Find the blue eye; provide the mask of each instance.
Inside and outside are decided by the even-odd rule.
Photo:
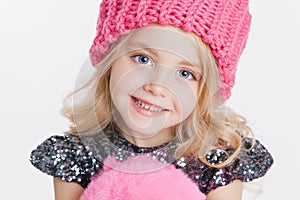
[[[136,62],[143,65],[153,65],[152,61],[151,60],[148,56],[144,55],[139,55],[141,54],[137,55],[131,56],[134,60]]]
[[[185,79],[192,79],[196,80],[195,76],[190,72],[186,70],[178,70],[177,73],[179,76]]]

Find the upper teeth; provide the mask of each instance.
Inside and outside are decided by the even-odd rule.
[[[144,103],[145,102],[142,102],[139,100],[135,98],[134,99],[135,101],[138,106],[144,109],[149,110],[155,112],[161,112],[164,110],[161,108],[157,107],[153,105],[149,105]]]

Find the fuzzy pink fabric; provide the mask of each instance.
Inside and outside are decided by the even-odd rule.
[[[119,162],[110,157],[105,161],[103,171],[102,173],[94,177],[82,195],[80,200],[130,200],[134,199],[139,200],[202,200],[206,200],[206,195],[200,192],[196,184],[190,180],[187,176],[181,169],[177,169],[172,165],[168,164],[164,164],[147,156],[140,156],[129,158],[123,162]]]
[[[109,49],[111,44],[117,41],[120,36],[129,33],[132,29],[140,27],[145,27],[152,23],[164,25],[170,25],[178,27],[187,32],[193,32],[201,38],[206,43],[210,46],[213,54],[217,60],[221,79],[223,83],[220,89],[220,93],[224,99],[228,99],[231,93],[231,89],[234,84],[236,68],[240,55],[245,47],[248,36],[250,26],[251,18],[249,11],[248,0],[102,0],[100,8],[100,12],[97,24],[97,33],[90,51],[90,55],[93,65],[97,64]]]

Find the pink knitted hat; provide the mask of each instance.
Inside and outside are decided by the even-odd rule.
[[[234,84],[237,63],[242,52],[245,47],[251,21],[251,17],[248,6],[248,0],[102,0],[100,7],[100,13],[97,25],[97,33],[90,51],[91,60],[93,65],[97,64],[109,49],[111,44],[117,41],[120,35],[129,33],[133,28],[144,27],[152,23],[157,23],[163,25],[172,25],[178,27],[187,32],[193,32],[200,37],[203,41],[209,45],[217,61],[222,83],[220,90],[220,94],[224,99],[228,99],[231,94],[231,89]]]

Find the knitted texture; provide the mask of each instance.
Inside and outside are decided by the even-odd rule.
[[[132,29],[140,27],[145,27],[151,23],[155,23],[163,25],[170,25],[178,27],[187,32],[192,32],[199,36],[202,40],[209,45],[217,62],[222,83],[220,87],[220,94],[224,99],[228,99],[231,94],[231,90],[234,84],[236,69],[239,58],[245,46],[249,31],[251,21],[251,17],[248,6],[248,0],[102,0],[100,7],[100,13],[97,25],[97,33],[90,51],[91,60],[93,65],[97,64],[109,49],[111,44],[117,41],[120,36],[129,33]]]

